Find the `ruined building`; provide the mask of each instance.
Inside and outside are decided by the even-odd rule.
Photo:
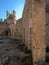
[[[26,45],[28,49],[32,51],[33,63],[40,61],[45,61],[46,59],[46,50],[49,46],[49,2],[48,4],[49,0],[44,1],[46,0],[26,0],[23,12],[22,17],[21,19],[17,20],[16,19],[16,13],[14,10],[12,14],[9,14],[8,10],[7,13],[7,17],[4,21],[4,23],[1,19],[0,22],[0,29],[1,27],[0,31],[1,29],[0,34],[1,38],[3,36],[8,36],[15,38],[21,39],[23,42],[24,44],[25,42],[25,46]],[[3,33],[6,32],[4,33],[8,32],[8,34],[7,35]]]
[[[7,19],[3,20],[5,21],[0,20],[0,34],[2,38],[3,34],[4,36],[12,36],[16,33],[14,31],[15,29],[16,21],[15,17],[17,16],[15,16],[16,14],[14,10],[12,14],[7,13],[9,12],[7,11],[6,13]],[[7,32],[7,35],[4,34],[5,33]]]

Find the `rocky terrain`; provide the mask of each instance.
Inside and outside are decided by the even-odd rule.
[[[32,57],[31,52],[31,51],[26,49],[28,48],[23,44],[21,40],[9,38],[0,38],[0,65],[32,65],[32,60],[31,55]]]
[[[15,39],[7,37],[3,37],[5,38],[0,38],[0,65],[33,65],[32,63],[32,55],[30,49],[29,51],[23,42],[22,44],[22,40]],[[44,62],[40,61],[42,62],[38,62],[34,64],[35,65],[49,65],[49,61],[48,63]],[[48,59],[49,59],[49,58],[48,57]]]

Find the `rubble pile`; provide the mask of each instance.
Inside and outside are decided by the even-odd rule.
[[[31,51],[27,49],[28,48],[24,45],[26,44],[23,44],[21,40],[9,38],[1,38],[0,41],[0,65],[32,65],[32,56],[31,58],[32,54],[31,56]]]

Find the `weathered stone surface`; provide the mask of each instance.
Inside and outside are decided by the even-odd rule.
[[[14,10],[12,14],[8,14],[10,13],[7,11],[7,20],[6,18],[3,22],[1,18],[0,20],[0,38],[1,36],[4,37],[10,36],[11,38],[15,38],[19,39],[24,42],[27,48],[32,50],[33,62],[41,61],[45,61],[46,52],[46,48],[45,50],[46,46],[49,46],[49,0],[46,0],[46,8],[45,6],[45,0],[26,0],[24,9],[23,14],[21,19],[17,20],[16,19],[16,13]],[[26,48],[24,46],[19,44],[18,43],[19,49],[20,47],[22,51],[23,50],[25,49],[25,53],[26,52]],[[46,9],[46,15],[45,14],[45,7]],[[11,49],[10,53],[10,55],[12,51]],[[6,33],[8,32],[8,36]],[[8,42],[6,41],[5,41],[6,43]],[[7,31],[8,30],[9,30],[11,31]],[[21,47],[23,46],[24,48]],[[5,49],[8,50],[10,49]],[[45,19],[45,15],[46,17]],[[12,61],[11,62],[12,64]]]
[[[32,12],[33,10],[32,14],[32,18],[33,22],[32,27],[33,25],[32,34],[32,39],[33,37],[32,44],[32,48],[33,58],[33,62],[41,61],[45,61],[46,51],[45,50],[46,46],[45,35],[46,37],[45,28],[45,22],[46,24],[45,17],[45,0],[42,1],[38,2],[40,1],[35,2],[37,1],[33,1],[34,4],[32,5],[35,7],[32,7]]]
[[[25,40],[25,43],[27,47],[31,47],[29,48],[30,49],[32,50],[32,53],[33,55],[32,55],[33,56],[33,62],[37,62],[37,61],[45,61],[46,51],[45,51],[45,48],[46,48],[46,41],[45,41],[45,35],[47,35],[45,33],[46,28],[45,28],[45,23],[46,23],[45,18],[46,15],[45,15],[45,0],[40,0],[40,1],[39,0],[32,0],[30,1],[30,0],[26,0],[26,3],[24,8],[23,16],[22,17],[23,17],[24,29],[25,29],[25,32],[24,32],[24,40]],[[30,27],[32,32],[31,33],[32,35],[31,38],[30,38]],[[31,44],[30,44],[30,39],[31,39]],[[30,23],[32,23],[31,25]],[[29,23],[29,22],[31,22]],[[31,21],[30,21],[31,20]]]
[[[46,12],[46,46],[49,47],[49,12]]]
[[[23,38],[24,42],[28,48],[29,50],[31,46],[30,40],[32,39],[30,37],[32,33],[30,33],[30,26],[31,28],[30,23],[31,22],[32,22],[32,5],[31,4],[32,0],[30,1],[31,0],[26,0],[26,1],[23,13],[22,17],[23,19]],[[31,20],[31,21],[30,21],[30,20]]]

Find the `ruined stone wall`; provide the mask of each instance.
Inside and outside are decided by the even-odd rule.
[[[0,21],[0,35],[2,36],[3,34],[4,30],[5,32],[7,28],[7,32],[9,29],[10,35],[10,37],[20,39],[22,40],[22,30],[23,26],[22,22],[22,18],[17,20],[16,19],[16,12],[14,10],[11,15],[7,10],[6,14],[6,18],[7,17],[3,22],[1,18]],[[2,34],[2,35],[1,35],[1,34]]]
[[[46,27],[45,26],[46,22],[45,15],[46,17],[45,12],[45,0],[38,0],[40,1],[36,0],[35,1],[31,1],[33,2],[32,7],[32,21],[33,19],[32,23],[33,21],[32,27],[33,25],[32,34],[33,34],[32,37],[33,41],[32,39],[32,48],[33,58],[33,62],[41,61],[45,61],[45,57],[46,53],[45,49],[46,47],[46,40],[45,42],[46,38],[46,32],[45,31]]]
[[[16,24],[12,23],[15,21],[11,19],[7,19],[7,22],[9,23],[7,23],[11,33],[11,37],[14,37],[16,32]]]
[[[23,31],[22,33],[23,27],[22,18],[21,18],[17,20],[16,27],[16,37],[17,39],[21,39],[22,41],[22,37]]]
[[[49,47],[49,0],[46,0],[46,46]]]
[[[30,0],[26,0],[24,9],[22,17],[23,19],[23,40],[26,45],[28,48],[29,50],[30,48],[30,44],[31,46],[30,41],[30,29],[29,25],[31,25],[29,23],[32,18],[31,12],[32,14],[31,5],[31,1]]]
[[[24,30],[24,34],[23,35],[24,35],[24,41],[27,47],[30,47],[30,45],[31,45],[31,50],[32,50],[32,53],[33,55],[32,56],[33,56],[33,62],[38,62],[38,61],[45,61],[45,55],[46,55],[45,47],[46,48],[46,41],[45,41],[46,39],[45,39],[46,34],[45,34],[45,30],[46,28],[45,28],[45,23],[46,23],[45,17],[46,15],[45,15],[45,0],[31,0],[31,1],[30,0],[26,0],[26,3],[24,8],[23,16],[22,17],[23,17],[23,23],[25,24],[23,26],[24,29],[23,30]],[[31,38],[32,40],[31,40],[32,41],[31,44],[30,44],[30,41],[29,38],[30,38],[30,32],[29,30],[31,26],[31,31],[32,31],[32,33],[31,32],[32,36],[31,36],[32,38]],[[29,25],[29,22],[31,22],[32,24]],[[30,45],[29,44],[30,44]]]
[[[5,35],[5,31],[8,30],[9,30],[8,24],[5,22],[0,21],[0,37],[4,37]]]
[[[49,46],[49,13],[47,13],[46,16],[46,46]]]

